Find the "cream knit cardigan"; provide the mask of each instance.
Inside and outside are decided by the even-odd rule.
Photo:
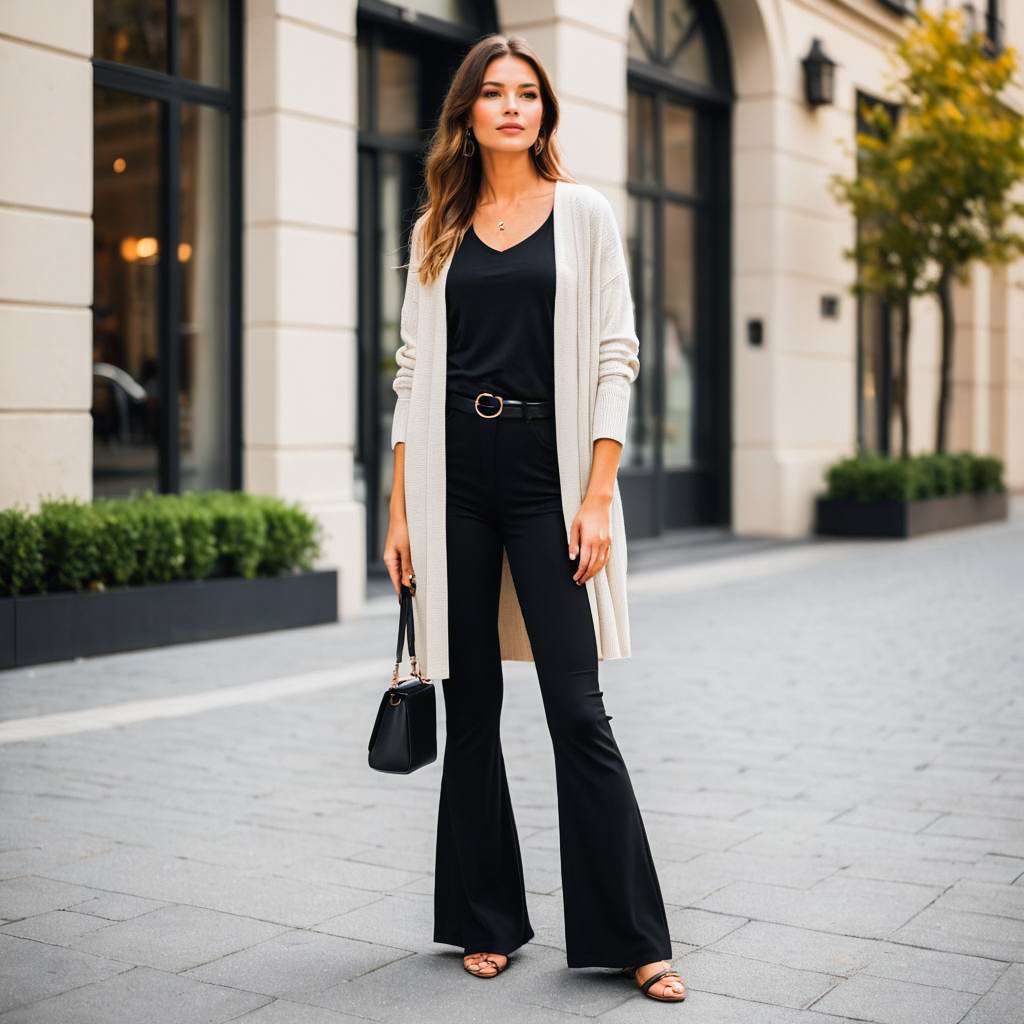
[[[558,568],[568,571],[568,534],[588,486],[595,439],[606,437],[625,441],[631,386],[639,371],[639,348],[625,255],[615,215],[606,197],[588,184],[558,181],[554,192],[554,237],[556,276],[554,319],[555,422],[563,515],[566,529],[566,562]],[[445,413],[447,350],[445,284],[454,249],[436,279],[426,287],[418,280],[420,219],[413,228],[410,263],[402,310],[393,389],[397,397],[392,423],[391,446],[405,442],[404,486],[412,565],[417,579],[413,605],[417,659],[423,676],[437,681],[449,676],[446,523]],[[611,547],[607,564],[586,582],[600,660],[628,657],[631,653],[626,584],[627,550],[620,492],[616,479],[610,511]],[[504,550],[499,602],[500,657],[509,660],[534,660],[508,561]]]

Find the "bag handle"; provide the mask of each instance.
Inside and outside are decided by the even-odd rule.
[[[415,578],[413,577],[410,585],[401,582],[399,595],[400,609],[395,665],[393,672],[391,687],[399,684],[398,671],[402,658],[406,631],[408,631],[408,648],[412,672],[412,676],[423,682],[423,678],[418,667],[415,651],[414,620],[412,601],[415,590]]]

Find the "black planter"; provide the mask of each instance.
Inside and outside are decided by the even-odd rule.
[[[1004,492],[975,493],[938,497],[907,502],[892,501],[862,502],[845,499],[833,499],[820,496],[816,499],[816,534],[824,535],[907,538],[930,532],[1008,519],[1008,494]]]
[[[0,598],[0,669],[133,650],[333,622],[337,621],[337,570],[320,570],[258,579],[223,578],[114,589],[102,592],[68,592]]]

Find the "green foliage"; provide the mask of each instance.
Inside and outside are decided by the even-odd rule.
[[[966,36],[962,10],[946,10],[936,17],[925,10],[894,52],[889,93],[899,112],[895,121],[885,106],[865,104],[861,112],[866,129],[857,135],[858,166],[855,178],[833,176],[829,185],[835,198],[859,220],[858,241],[845,254],[858,262],[854,292],[877,294],[901,311],[903,377],[899,383],[904,430],[904,456],[908,450],[906,407],[910,300],[919,294],[934,294],[941,305],[943,332],[935,450],[943,452],[948,418],[954,329],[950,282],[955,278],[966,282],[973,261],[1002,264],[1024,252],[1024,237],[1015,228],[1015,221],[1024,215],[1024,204],[1014,198],[1014,189],[1024,178],[1024,120],[1002,99],[1019,66],[1014,48],[992,56],[980,34]]]
[[[125,586],[135,578],[138,567],[138,553],[140,546],[140,531],[136,515],[127,514],[123,504],[109,499],[104,499],[93,503],[96,528],[95,537],[98,573],[102,586]]]
[[[129,500],[101,499],[92,504],[62,499],[45,501],[34,515],[19,509],[0,510],[0,594],[7,595],[168,582],[183,579],[197,580],[216,575],[254,577],[311,568],[321,549],[321,525],[299,506],[280,499],[234,492],[211,492],[202,494],[160,495],[150,493]]]
[[[312,568],[312,562],[322,543],[322,530],[318,521],[302,514],[298,506],[285,504],[274,499],[260,499],[262,512],[266,525],[266,538],[258,571],[260,575],[279,575],[296,566],[307,570]]]
[[[16,595],[20,593],[38,591],[43,586],[42,536],[38,521],[21,508],[0,510],[0,595]]]
[[[866,502],[877,501],[910,501],[955,494],[1003,491],[1003,461],[994,456],[981,456],[966,452],[954,454],[926,454],[900,458],[869,454],[844,458],[825,469],[826,497]]]
[[[96,517],[92,506],[76,500],[62,499],[50,499],[42,502],[35,517],[41,532],[41,548],[44,567],[44,590],[79,590],[94,581],[97,575]]]
[[[218,551],[216,575],[229,576],[255,577],[266,539],[267,527],[260,505],[246,496],[236,492],[212,491],[196,496],[210,512]]]

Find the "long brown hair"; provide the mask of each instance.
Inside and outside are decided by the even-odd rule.
[[[476,102],[489,62],[498,57],[511,54],[529,63],[536,74],[542,99],[543,115],[538,138],[545,142],[539,155],[533,145],[529,152],[539,176],[550,181],[575,181],[562,167],[559,147],[553,136],[559,124],[559,104],[548,75],[536,54],[522,37],[492,34],[479,39],[467,53],[454,76],[443,103],[437,128],[430,145],[425,166],[426,198],[416,210],[417,223],[422,220],[420,241],[412,262],[419,256],[420,283],[427,284],[436,279],[448,257],[473,221],[483,174],[479,143],[471,157],[463,154],[465,116]]]

